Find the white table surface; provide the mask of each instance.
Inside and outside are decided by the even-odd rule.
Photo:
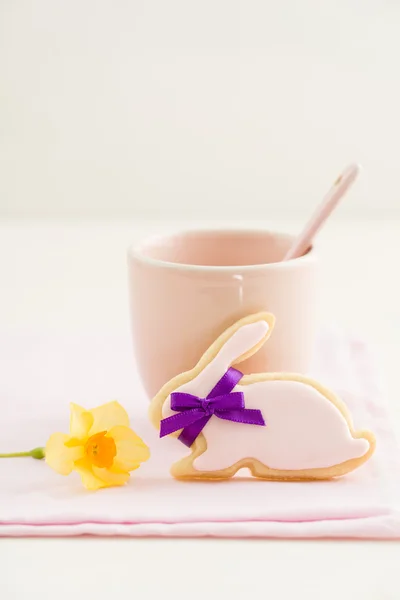
[[[233,598],[339,598],[386,600],[400,598],[400,545],[396,542],[265,541],[71,538],[67,539],[0,539],[0,600],[84,598],[102,600],[122,593],[141,598],[172,597],[190,599],[223,593]],[[3,222],[0,226],[0,332],[49,331],[62,335],[66,331],[125,331],[128,326],[125,250],[130,242],[149,233],[178,227],[186,224],[165,225],[154,223],[87,223]],[[320,322],[335,321],[369,339],[381,353],[394,427],[400,432],[400,404],[396,379],[400,354],[400,269],[400,221],[344,223],[334,220],[319,238],[321,261],[323,260]],[[297,223],[265,223],[266,227],[297,232]]]

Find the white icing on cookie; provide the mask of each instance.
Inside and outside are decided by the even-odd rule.
[[[271,468],[282,470],[298,470],[329,467],[363,455],[369,450],[369,442],[364,439],[352,439],[346,420],[336,406],[311,386],[295,381],[278,381],[259,382],[244,386],[237,385],[234,390],[244,392],[246,408],[256,408],[261,410],[267,427],[261,427],[221,420],[215,417],[210,420],[203,430],[207,443],[207,450],[193,462],[197,470],[218,470],[231,466],[243,458],[251,458],[256,459]]]
[[[199,471],[214,471],[228,468],[244,458],[255,459],[272,469],[283,470],[300,470],[330,467],[351,459],[363,456],[369,450],[369,441],[363,438],[353,439],[345,418],[335,404],[309,384],[290,379],[290,374],[287,379],[253,382],[247,385],[237,385],[234,390],[244,392],[245,408],[260,409],[266,422],[266,427],[233,422],[220,419],[213,415],[202,431],[207,443],[207,450],[195,459],[193,466]],[[208,365],[195,378],[173,391],[185,392],[204,398],[234,362],[265,338],[269,330],[268,322],[261,320],[243,326],[234,333]],[[162,412],[164,418],[172,414],[169,395],[164,404]]]

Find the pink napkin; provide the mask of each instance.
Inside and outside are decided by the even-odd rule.
[[[44,444],[53,431],[68,431],[69,402],[73,401],[89,408],[116,398],[130,411],[132,425],[151,447],[153,457],[134,474],[130,483],[124,488],[111,488],[92,493],[84,490],[77,475],[63,477],[50,470],[44,462],[31,459],[0,459],[0,536],[40,536],[81,535],[260,537],[303,538],[353,538],[400,539],[400,455],[386,413],[373,359],[365,344],[332,330],[320,335],[312,374],[340,394],[352,411],[356,428],[371,428],[377,436],[377,450],[372,460],[357,471],[339,480],[309,483],[280,483],[236,478],[228,482],[200,483],[174,481],[167,473],[170,463],[187,453],[186,447],[171,439],[160,440],[146,418],[147,402],[136,376],[129,336],[84,336],[63,338],[40,335],[4,335],[0,337],[0,399],[1,419],[0,452],[28,449]]]

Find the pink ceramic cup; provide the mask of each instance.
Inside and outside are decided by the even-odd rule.
[[[222,230],[218,231],[192,231],[148,239],[138,246],[130,248],[128,254],[131,322],[137,363],[144,387],[150,398],[172,377],[193,367],[211,343],[229,326],[244,316],[261,311],[270,311],[276,316],[276,325],[270,340],[252,357],[239,366],[244,373],[268,371],[306,372],[309,367],[315,340],[316,318],[316,260],[314,248],[302,257],[280,263],[293,240],[293,236],[265,231],[243,230]]]

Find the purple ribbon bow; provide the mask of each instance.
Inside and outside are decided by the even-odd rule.
[[[187,393],[175,392],[171,394],[171,409],[178,413],[162,420],[160,424],[160,438],[182,429],[178,439],[189,448],[213,415],[221,419],[250,424],[265,426],[265,422],[260,409],[245,409],[243,392],[231,392],[244,374],[236,369],[230,368],[216,384],[206,398],[201,398]]]

